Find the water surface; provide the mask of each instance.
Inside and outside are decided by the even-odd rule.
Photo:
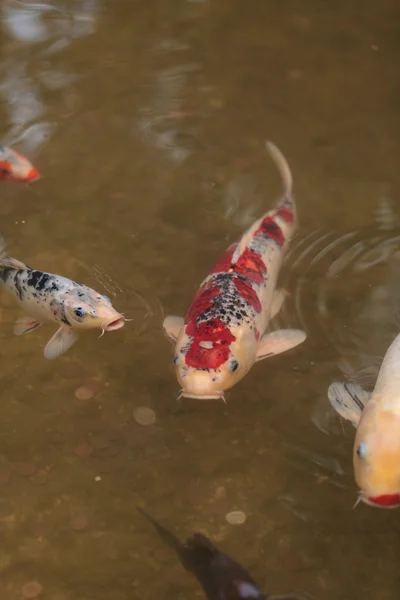
[[[353,428],[341,425],[328,406],[325,390],[333,379],[348,375],[373,383],[379,361],[398,330],[399,151],[398,66],[400,58],[399,11],[390,0],[375,3],[313,0],[280,2],[152,0],[85,0],[42,2],[3,0],[0,9],[0,139],[28,155],[44,175],[34,186],[1,185],[1,229],[11,254],[35,267],[74,278],[110,295],[116,307],[134,319],[122,330],[100,338],[89,334],[55,363],[44,360],[42,349],[54,330],[47,326],[23,338],[12,337],[12,326],[20,311],[5,297],[1,297],[0,508],[0,596],[6,600],[18,599],[24,581],[39,579],[45,599],[70,600],[192,599],[201,597],[197,583],[181,567],[134,508],[138,503],[183,537],[199,529],[246,566],[268,593],[305,592],[320,600],[398,599],[400,590],[398,571],[399,535],[398,512],[353,506],[356,496],[351,463]],[[307,327],[308,341],[292,352],[260,363],[227,397],[228,403],[175,402],[179,390],[172,367],[172,350],[160,330],[164,313],[184,314],[201,280],[228,244],[250,223],[272,205],[280,191],[280,181],[263,145],[268,136],[285,152],[293,171],[301,226],[281,277],[291,294],[275,326]],[[143,428],[132,418],[135,407],[148,406],[156,412],[156,424]],[[240,509],[248,518],[242,526],[228,525],[225,514]],[[91,399],[77,400],[74,391],[88,384],[94,391]]]

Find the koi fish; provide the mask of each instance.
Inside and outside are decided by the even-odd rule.
[[[36,270],[17,260],[6,255],[4,240],[0,239],[0,285],[15,298],[20,306],[30,316],[24,316],[18,319],[14,327],[14,335],[23,335],[36,329],[46,322],[57,322],[60,326],[44,348],[44,356],[48,359],[55,359],[69,349],[77,340],[79,336],[78,331],[100,328],[102,332],[118,330],[124,326],[125,317],[114,309],[109,298],[88,287],[61,276]]]
[[[266,147],[279,170],[284,184],[284,193],[275,210],[269,211],[252,225],[237,242],[230,246],[202,283],[185,318],[167,315],[163,323],[164,333],[171,343],[175,344],[174,362],[178,381],[181,386],[181,396],[199,399],[224,399],[224,391],[232,387],[246,375],[255,362],[286,351],[304,342],[307,333],[297,329],[280,330],[266,333],[269,321],[277,315],[284,301],[285,291],[274,289],[284,253],[296,227],[296,209],[292,191],[292,176],[288,163],[278,148],[268,141]]]
[[[33,166],[27,158],[8,147],[0,145],[0,180],[4,181],[23,182],[32,182],[40,178],[40,174],[37,169],[33,167]]]
[[[171,532],[160,525],[142,509],[137,507],[138,511],[152,523],[161,538],[165,543],[175,551],[184,569],[192,573],[196,577],[209,600],[243,600],[247,599],[262,600],[302,600],[297,596],[292,595],[278,596],[266,596],[245,569],[237,562],[221,551],[203,534],[196,533],[183,543]]]
[[[328,398],[334,409],[345,419],[351,422],[356,429],[356,434],[353,451],[353,464],[356,483],[360,489],[358,500],[373,506],[384,508],[394,508],[400,506],[400,335],[398,335],[388,349],[382,363],[374,390],[370,393],[357,384],[333,382],[328,389]]]

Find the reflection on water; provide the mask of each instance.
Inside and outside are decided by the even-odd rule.
[[[40,352],[48,333],[39,331],[17,339],[11,332],[20,312],[8,298],[1,296],[0,501],[0,596],[6,600],[28,596],[43,588],[41,597],[56,600],[118,600],[199,597],[199,588],[161,546],[133,509],[139,503],[178,533],[200,530],[247,567],[269,594],[289,589],[323,600],[362,598],[398,600],[397,557],[399,546],[395,512],[377,511],[362,505],[351,511],[355,498],[350,451],[354,433],[333,416],[325,393],[331,381],[345,376],[372,387],[383,354],[398,331],[399,282],[398,143],[397,75],[399,58],[397,6],[388,0],[379,3],[254,3],[245,8],[242,2],[69,0],[48,2],[5,0],[0,4],[0,140],[29,156],[44,177],[32,187],[2,184],[2,232],[13,255],[40,269],[60,273],[107,293],[132,322],[111,337],[82,336],[82,343],[51,365]],[[232,392],[228,404],[186,402],[178,405],[171,351],[161,331],[163,313],[184,314],[202,278],[229,243],[274,202],[281,184],[265,153],[264,138],[270,138],[285,152],[293,171],[301,227],[286,258],[281,282],[291,294],[273,327],[302,327],[308,331],[308,341],[293,352],[258,365]],[[235,526],[225,519],[235,510],[246,515],[243,523]]]

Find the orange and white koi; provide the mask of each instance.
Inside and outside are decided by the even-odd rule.
[[[374,390],[370,393],[357,384],[333,382],[328,389],[328,398],[334,409],[344,418],[350,421],[356,429],[356,434],[353,451],[353,463],[356,482],[360,489],[359,500],[376,507],[393,508],[400,506],[400,333],[394,340],[387,351],[381,366]]]
[[[292,176],[288,163],[278,148],[268,141],[266,146],[283,179],[284,193],[275,210],[269,211],[249,228],[237,243],[230,246],[203,282],[185,318],[170,315],[164,319],[163,326],[166,337],[175,345],[174,362],[182,396],[200,399],[224,399],[224,391],[232,387],[245,376],[255,362],[288,350],[302,343],[306,338],[305,331],[294,329],[282,330],[266,333],[269,321],[279,312],[285,297],[285,290],[276,290],[276,282],[284,253],[296,227],[296,209],[292,191]]]
[[[30,316],[19,317],[13,330],[16,335],[23,335],[36,329],[46,322],[55,322],[61,325],[47,344],[44,351],[44,356],[48,359],[55,359],[69,349],[78,340],[78,331],[100,328],[102,333],[119,329],[123,327],[126,319],[114,309],[109,298],[88,287],[61,276],[35,270],[16,259],[6,256],[4,241],[0,239],[0,285],[13,296],[24,311]]]
[[[32,182],[40,178],[40,174],[27,158],[10,148],[2,145],[0,145],[0,180],[4,181],[21,182]]]

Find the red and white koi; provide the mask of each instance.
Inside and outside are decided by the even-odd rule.
[[[10,148],[2,145],[0,145],[0,180],[4,181],[21,182],[26,182],[24,183],[32,182],[40,178],[40,174],[27,158]]]
[[[231,245],[202,283],[185,319],[171,315],[164,319],[163,328],[168,339],[176,345],[174,361],[182,396],[200,399],[224,399],[224,392],[244,377],[256,361],[284,352],[302,343],[306,338],[306,332],[295,329],[281,330],[265,334],[269,321],[280,311],[285,295],[284,290],[276,290],[276,282],[284,253],[296,227],[296,209],[292,191],[292,176],[288,163],[278,148],[268,141],[266,146],[283,179],[284,193],[275,210],[270,211],[254,223],[244,234],[238,242]]]
[[[44,323],[55,322],[61,326],[47,344],[44,351],[44,356],[48,359],[55,359],[69,349],[78,340],[78,331],[82,330],[101,329],[102,333],[119,329],[123,327],[126,319],[114,309],[109,298],[88,287],[61,276],[32,269],[25,264],[13,258],[6,256],[4,241],[0,239],[0,285],[13,296],[24,311],[30,316],[19,317],[13,330],[16,335],[23,335],[36,329]]]
[[[394,508],[400,506],[400,335],[398,335],[388,349],[383,360],[374,390],[370,393],[357,384],[333,382],[328,389],[328,397],[332,406],[342,417],[351,422],[356,429],[356,434],[353,451],[353,463],[356,482],[360,489],[358,503],[360,500],[372,506],[383,508]]]

